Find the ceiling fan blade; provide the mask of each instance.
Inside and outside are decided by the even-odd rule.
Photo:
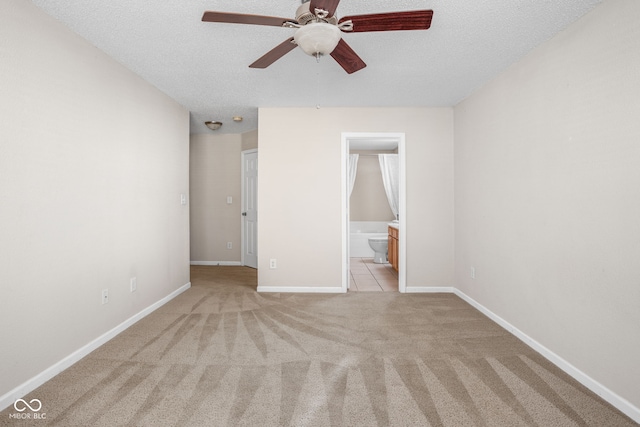
[[[328,18],[334,15],[339,4],[340,0],[311,0],[309,9],[312,13],[317,9],[322,9],[328,11]]]
[[[247,24],[273,26],[283,26],[284,23],[289,22],[296,22],[295,19],[257,15],[209,11],[205,11],[202,18],[202,22],[219,22],[226,23]]]
[[[349,75],[367,66],[362,60],[344,40],[340,39],[339,43],[334,50],[330,54],[342,67]]]
[[[249,66],[251,68],[266,68],[289,52],[298,46],[293,42],[293,37],[291,37],[268,52]]]
[[[375,14],[359,15],[340,18],[339,24],[350,19],[353,24],[353,28],[351,32],[397,31],[400,30],[425,30],[430,28],[433,12],[432,10],[420,10],[416,11],[395,12]]]

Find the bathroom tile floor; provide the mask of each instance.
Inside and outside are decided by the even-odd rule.
[[[370,291],[389,292],[398,291],[398,274],[391,266],[391,264],[377,264],[373,262],[373,258],[350,258],[350,286],[349,291]]]

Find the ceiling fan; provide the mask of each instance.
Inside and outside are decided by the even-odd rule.
[[[310,0],[303,3],[297,10],[295,19],[257,15],[209,11],[205,11],[201,21],[274,26],[297,29],[294,36],[286,40],[248,66],[252,68],[266,68],[299,45],[307,54],[317,57],[330,54],[347,73],[351,74],[365,67],[365,63],[341,37],[341,32],[363,32],[409,30],[429,30],[433,14],[433,10],[424,10],[358,15],[338,18],[335,13],[340,0]]]

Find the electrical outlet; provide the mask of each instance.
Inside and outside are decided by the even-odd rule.
[[[232,249],[232,242],[227,242],[227,249],[230,249],[228,250]]]
[[[475,279],[475,267],[471,267],[471,271],[470,275],[472,279]]]
[[[107,303],[108,303],[108,289],[103,289],[102,292],[102,298],[101,300],[103,305]]]
[[[270,269],[275,269],[277,268],[276,259],[270,259],[270,265],[269,263]]]
[[[137,279],[138,278],[134,277],[130,279],[130,292],[135,292],[137,289]]]

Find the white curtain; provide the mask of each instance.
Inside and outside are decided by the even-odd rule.
[[[379,154],[378,156],[385,190],[389,205],[396,219],[398,219],[399,193],[399,159],[397,154]]]
[[[349,154],[349,196],[350,196],[353,190],[357,172],[357,167],[359,156],[358,154]]]

